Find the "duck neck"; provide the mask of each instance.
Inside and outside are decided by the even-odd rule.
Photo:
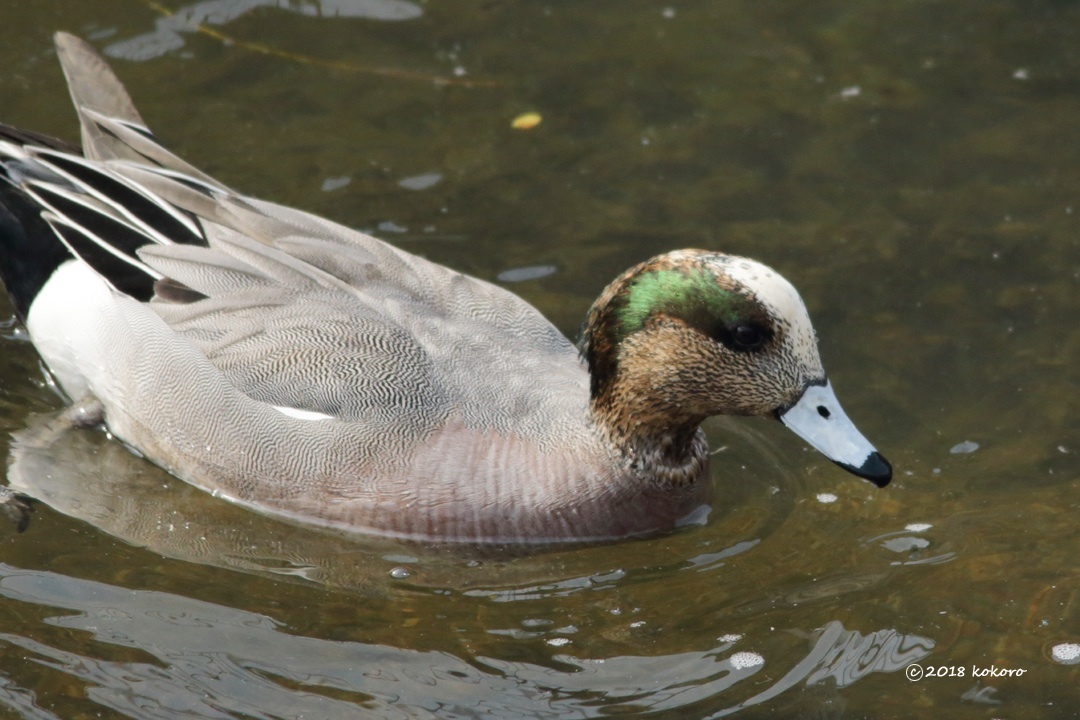
[[[708,465],[708,451],[706,438],[700,427],[701,418],[674,419],[669,408],[657,408],[646,400],[629,393],[616,399],[602,396],[593,399],[591,410],[595,422],[603,431],[611,445],[618,449],[634,472],[650,478],[664,486],[685,487],[692,485],[706,473]]]
[[[662,263],[653,260],[631,268],[606,287],[588,312],[582,333],[581,352],[590,373],[591,415],[611,445],[618,449],[635,473],[669,486],[687,486],[693,484],[705,473],[708,463],[707,443],[699,425],[706,416],[685,407],[678,399],[681,393],[692,389],[680,388],[680,393],[672,393],[668,382],[657,377],[659,371],[681,361],[676,352],[670,357],[664,356],[664,349],[678,350],[679,341],[654,343],[628,336],[625,320],[619,314],[627,308],[630,286],[634,278]]]

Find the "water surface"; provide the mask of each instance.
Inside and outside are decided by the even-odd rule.
[[[617,273],[648,256],[677,247],[705,247],[754,256],[778,268],[801,289],[821,337],[823,359],[848,413],[896,466],[895,482],[881,491],[839,471],[773,422],[713,420],[715,504],[707,523],[666,537],[524,555],[359,540],[268,520],[187,488],[97,432],[50,438],[39,430],[62,405],[14,324],[3,325],[0,346],[0,453],[45,496],[26,534],[0,528],[0,715],[20,718],[657,717],[1051,718],[1080,716],[1080,669],[1068,652],[1080,639],[1080,433],[1078,411],[1080,284],[1080,5],[1065,0],[916,2],[561,1],[542,3],[392,0],[221,0],[160,6],[133,0],[46,0],[0,6],[2,120],[73,139],[76,129],[49,37],[56,29],[74,30],[108,54],[151,128],[176,153],[244,192],[318,212],[468,273],[504,284],[534,303],[572,338],[595,294]],[[907,679],[912,661],[952,676]],[[525,111],[543,119],[529,131],[510,126]],[[972,677],[991,667],[1025,671],[1013,677]]]

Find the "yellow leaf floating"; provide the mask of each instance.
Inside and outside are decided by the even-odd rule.
[[[514,129],[518,129],[525,130],[534,128],[541,123],[542,117],[539,113],[533,112],[528,112],[515,117],[511,124]]]

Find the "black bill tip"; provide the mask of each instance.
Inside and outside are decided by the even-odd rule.
[[[881,489],[890,483],[892,476],[892,466],[879,452],[875,451],[869,454],[861,466],[854,466],[846,463],[838,462],[837,464],[858,477],[868,480]]]

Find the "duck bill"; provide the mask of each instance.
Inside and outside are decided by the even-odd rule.
[[[892,476],[892,467],[858,430],[843,411],[828,380],[809,385],[795,404],[776,413],[777,418],[787,427],[828,458],[844,469],[881,487],[888,484]]]

